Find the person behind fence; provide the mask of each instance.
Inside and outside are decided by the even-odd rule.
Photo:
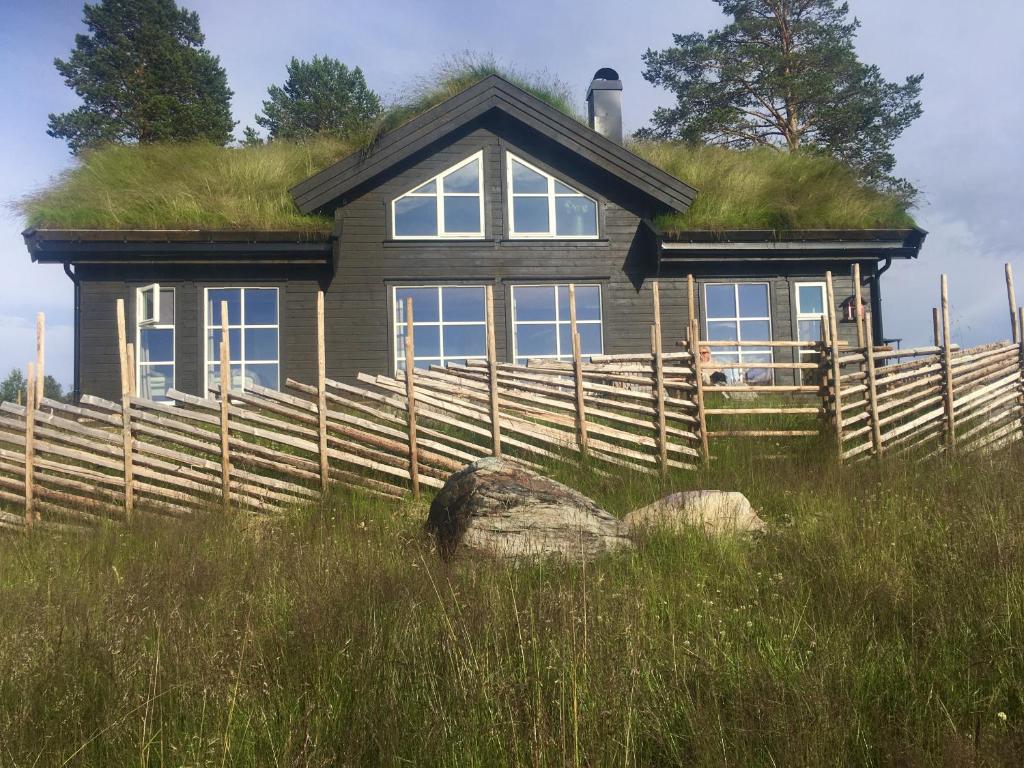
[[[702,380],[704,384],[713,385],[722,385],[727,384],[728,380],[723,371],[712,365],[711,351],[708,347],[702,346],[699,351],[701,363]]]

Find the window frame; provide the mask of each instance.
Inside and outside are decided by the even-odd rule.
[[[397,291],[405,289],[436,289],[438,293],[438,321],[415,321],[415,302],[413,309],[413,329],[418,325],[439,327],[439,355],[424,355],[419,359],[438,360],[436,364],[446,366],[446,360],[486,360],[486,283],[464,282],[453,283],[401,284],[390,285],[391,315],[391,342],[393,347],[392,360],[392,368],[396,376],[405,374],[398,364],[404,361],[404,345],[399,344],[398,337],[399,327],[407,325],[407,321],[399,321],[400,302],[397,297]],[[445,288],[467,288],[478,289],[484,294],[484,318],[480,321],[445,321],[443,293]],[[444,351],[444,326],[482,326],[485,334],[485,349],[483,355],[457,355],[445,356]],[[418,356],[414,347],[413,366]]]
[[[827,317],[828,298],[827,293],[827,284],[823,281],[800,281],[794,283],[795,331],[795,338],[799,341],[810,341],[801,338],[800,329],[800,322],[805,321],[816,320],[820,322],[822,318]],[[822,311],[818,313],[803,312],[800,303],[800,291],[801,287],[815,287],[820,288],[822,303]],[[815,354],[815,350],[799,347],[800,357],[811,354]]]
[[[484,150],[482,149],[458,163],[420,182],[404,193],[392,199],[390,205],[391,238],[398,241],[421,240],[484,239],[486,229],[484,196]],[[437,235],[398,235],[396,225],[398,201],[410,197],[428,199],[434,197],[435,205]],[[474,232],[460,232],[448,233],[444,228],[444,200],[445,196],[462,197],[478,197],[480,230]],[[443,178],[469,164],[478,160],[478,193],[445,193],[443,189]],[[413,194],[415,190],[431,182],[435,182],[435,190],[433,194]]]
[[[228,332],[238,329],[242,348],[242,358],[237,364],[241,366],[241,372],[244,386],[246,364],[259,365],[275,364],[278,369],[276,386],[270,388],[280,392],[281,384],[281,299],[282,289],[277,286],[263,285],[228,285],[224,286],[216,285],[203,288],[203,356],[202,360],[204,385],[203,396],[207,396],[210,390],[210,366],[220,366],[219,359],[215,361],[209,360],[211,331],[221,331],[221,325],[211,326],[209,295],[210,290],[241,290],[240,299],[241,323],[237,325],[232,325],[229,317]],[[277,310],[277,323],[272,325],[268,324],[245,324],[245,294],[246,290],[271,290],[275,291]],[[269,329],[277,330],[276,360],[253,360],[249,361],[245,359],[245,329]],[[229,370],[233,364],[229,359]]]
[[[565,362],[572,360],[572,349],[565,353],[561,352],[561,342],[560,325],[571,325],[571,318],[561,319],[559,310],[558,289],[572,285],[578,289],[582,287],[596,287],[598,292],[600,318],[596,320],[577,320],[577,325],[598,325],[600,331],[601,351],[580,356],[588,358],[595,354],[601,355],[605,353],[603,285],[598,282],[573,283],[569,282],[531,282],[511,284],[509,293],[512,345],[512,363],[519,366],[518,339],[518,326],[523,325],[555,325],[556,355],[532,355],[525,359],[541,359]],[[553,288],[555,293],[555,318],[551,320],[517,320],[516,313],[515,292],[517,288]]]
[[[749,341],[767,341],[768,364],[775,364],[775,348],[769,344],[774,340],[774,324],[772,316],[771,289],[771,281],[763,280],[744,281],[740,280],[712,280],[703,283],[704,323],[705,342],[710,340],[710,322],[735,322],[737,342],[747,341],[742,338],[742,321],[768,321],[769,339],[754,339]],[[732,318],[720,317],[711,317],[707,293],[708,287],[721,285],[732,286],[734,290],[734,297],[737,314]],[[743,316],[740,308],[739,287],[748,285],[764,286],[766,292],[768,316]],[[712,357],[717,354],[736,355],[735,365],[756,365],[757,361],[744,360],[745,355],[766,355],[765,348],[744,348],[744,344],[735,344],[737,352],[716,353],[716,347],[709,347]],[[713,360],[714,366],[723,370],[730,368],[728,361]],[[733,368],[744,377],[742,382],[746,383],[746,374],[754,368]],[[767,368],[770,380],[774,384],[775,379],[774,368]]]
[[[162,288],[158,282],[136,288],[136,307],[135,360],[135,387],[138,393],[142,393],[143,372],[144,368],[171,366],[172,378],[169,389],[176,389],[177,361],[177,335],[176,331],[177,311],[176,287]],[[143,362],[141,338],[143,330],[171,330],[171,362]],[[160,323],[160,290],[171,290],[174,314],[174,323]],[[154,316],[150,318],[141,318],[139,308],[143,306],[142,297],[146,291],[152,291],[154,296]],[[162,398],[153,398],[154,402],[174,402],[163,396]]]
[[[520,240],[599,240],[601,232],[600,219],[600,204],[597,199],[583,192],[576,187],[558,178],[510,151],[506,150],[505,155],[508,232],[509,239]],[[595,211],[595,233],[591,235],[558,235],[557,230],[557,215],[556,202],[558,197],[582,197],[594,203]],[[548,232],[517,232],[515,226],[515,197],[524,197],[547,198],[549,228]],[[512,160],[518,162],[547,179],[547,193],[514,193],[513,188]],[[554,190],[556,182],[575,190],[574,194],[558,193]]]

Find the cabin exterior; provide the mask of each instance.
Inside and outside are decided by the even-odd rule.
[[[497,356],[505,361],[569,357],[567,285],[575,284],[581,339],[585,356],[649,350],[652,280],[660,282],[666,352],[684,335],[688,317],[687,274],[695,276],[702,337],[721,340],[816,340],[825,306],[825,271],[833,271],[835,300],[853,320],[853,264],[860,265],[863,298],[875,315],[876,343],[883,341],[880,277],[893,259],[916,257],[925,238],[922,230],[661,232],[653,222],[658,213],[686,210],[698,192],[621,146],[621,84],[611,70],[600,70],[588,94],[589,128],[498,77],[490,77],[385,135],[371,148],[340,161],[291,190],[299,211],[333,213],[334,231],[323,236],[292,232],[105,231],[29,230],[23,235],[34,262],[60,264],[75,283],[75,392],[115,398],[120,389],[114,303],[125,300],[130,340],[136,344],[139,394],[159,399],[170,387],[200,395],[216,381],[221,301],[228,301],[233,383],[282,387],[288,378],[309,382],[316,378],[316,293],[322,288],[326,298],[328,377],[345,380],[361,372],[392,373],[404,366],[405,297],[414,298],[413,335],[418,366],[456,363],[485,356],[484,286],[494,286]],[[745,347],[715,349],[717,364],[771,362],[771,350]],[[773,371],[744,368],[734,374],[751,381]],[[855,342],[855,323],[843,322],[840,337]]]

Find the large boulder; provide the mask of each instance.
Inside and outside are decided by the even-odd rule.
[[[468,465],[451,476],[432,503],[426,527],[436,538],[442,557],[449,559],[459,545],[506,557],[556,555],[575,560],[590,558],[601,553],[633,545],[620,521],[577,491],[510,461],[486,457]]]
[[[699,527],[709,534],[719,535],[723,534],[762,531],[766,530],[766,525],[742,493],[710,490],[675,492],[658,501],[629,513],[623,518],[623,523],[631,533],[643,527],[658,527],[680,532],[688,528]]]

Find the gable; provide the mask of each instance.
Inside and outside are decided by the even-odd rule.
[[[354,189],[387,172],[395,165],[438,142],[484,115],[496,113],[516,123],[525,131],[538,134],[567,152],[601,169],[668,210],[683,212],[691,205],[696,193],[691,187],[598,133],[570,118],[498,76],[491,76],[384,135],[369,149],[349,156],[293,187],[291,193],[300,212],[309,213],[329,207]]]

